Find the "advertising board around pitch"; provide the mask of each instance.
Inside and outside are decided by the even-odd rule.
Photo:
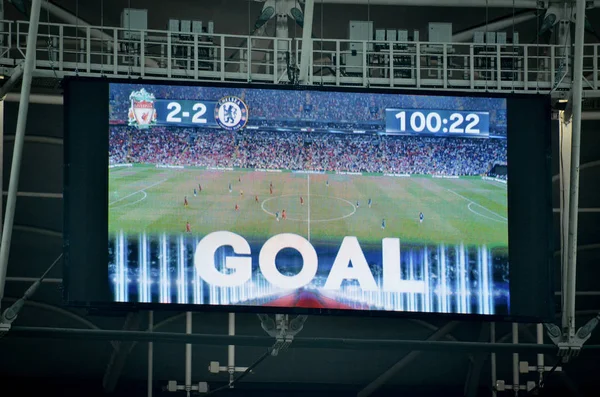
[[[535,176],[547,169],[542,122],[532,131],[523,118],[510,113],[517,98],[418,95],[386,92],[247,86],[195,86],[113,81],[102,87],[94,81],[106,100],[103,108],[104,161],[96,163],[98,145],[80,166],[106,175],[107,185],[87,186],[105,197],[91,204],[107,215],[97,228],[106,243],[86,247],[104,259],[75,265],[77,254],[69,257],[70,282],[93,278],[100,284],[85,291],[69,288],[67,301],[118,307],[136,306],[265,311],[289,311],[392,315],[451,315],[520,320],[547,317],[550,310],[548,242],[535,236],[519,235],[516,215],[530,213],[529,224],[544,234],[546,209],[519,198],[527,196],[546,201],[545,190],[525,191],[523,165]],[[77,101],[68,101],[68,137],[77,142]],[[526,298],[521,289],[533,274],[540,280],[537,299]],[[541,98],[531,98],[530,107],[541,116],[548,109]],[[71,237],[80,225],[73,216],[79,209],[67,207]],[[512,143],[537,145],[526,159]],[[67,91],[76,98],[78,87],[91,81],[73,81]],[[66,175],[71,186],[81,177],[76,172]],[[72,236],[68,244],[80,245]]]

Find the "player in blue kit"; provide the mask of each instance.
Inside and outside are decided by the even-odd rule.
[[[372,200],[370,197],[368,200],[368,207],[371,208],[372,204]]]
[[[329,187],[329,180],[326,180],[326,187]]]
[[[424,219],[424,215],[421,211],[419,214],[419,222],[422,223]]]
[[[358,200],[357,200],[356,204],[356,208],[359,208],[360,204]]]
[[[195,198],[197,195],[197,190],[194,188],[193,193]]]
[[[278,222],[280,221],[279,215],[280,217],[279,211],[276,211],[275,215],[277,223]]]
[[[386,222],[385,217],[384,219],[382,219],[381,228],[383,231],[386,227]]]
[[[232,191],[232,186],[230,182],[228,187],[230,194]]]

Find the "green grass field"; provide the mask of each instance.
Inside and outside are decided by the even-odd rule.
[[[235,232],[248,239],[262,240],[279,233],[293,233],[308,237],[313,241],[329,241],[338,243],[343,236],[357,236],[362,243],[379,243],[383,237],[399,237],[403,243],[445,243],[486,244],[490,246],[508,246],[506,185],[474,178],[452,179],[435,179],[428,177],[403,178],[378,176],[271,173],[249,171],[213,171],[198,169],[157,169],[153,166],[136,166],[128,168],[110,169],[109,186],[109,233],[124,230],[128,234],[137,232],[178,234],[185,231],[187,221],[191,224],[192,233],[203,235],[212,231],[223,230]],[[286,209],[288,220],[277,222],[273,213]],[[202,186],[202,191],[194,198],[193,189]],[[419,224],[418,213],[424,212],[424,222]],[[274,187],[273,195],[268,194],[270,181]],[[184,196],[188,198],[189,206],[184,208]],[[385,231],[380,227],[384,217],[386,221]],[[369,198],[373,201],[371,209],[366,205]],[[232,183],[232,193],[227,189]],[[302,195],[304,206],[299,202]]]

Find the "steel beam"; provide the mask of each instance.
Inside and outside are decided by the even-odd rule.
[[[153,367],[154,361],[154,357],[153,342],[148,342],[148,349],[147,353],[148,357],[147,368],[147,397],[153,397],[153,377],[154,371]],[[154,328],[154,312],[149,310],[148,317],[148,332],[153,332]],[[138,342],[134,342],[134,346]]]
[[[579,198],[579,175],[582,107],[584,38],[585,28],[585,14],[586,4],[585,0],[577,0],[576,7],[576,12],[573,77],[572,102],[573,115],[572,122],[572,136],[570,181],[568,237],[567,243],[568,253],[566,266],[563,275],[566,279],[563,303],[563,319],[562,326],[568,340],[574,338],[576,330],[575,317],[576,285],[576,265],[577,243],[578,210]]]
[[[3,100],[4,98],[13,88],[19,81],[23,75],[23,63],[21,63],[15,67],[10,75],[9,79],[0,88],[0,100]]]
[[[492,32],[503,30],[515,25],[531,20],[537,17],[537,10],[532,10],[513,17],[512,15],[492,22],[462,31],[455,34],[451,37],[453,42],[467,42],[473,40],[474,34],[477,31],[494,31]]]
[[[115,345],[108,364],[105,371],[103,379],[103,388],[106,393],[110,393],[114,392],[124,368],[127,359],[134,346],[134,341],[118,341]],[[139,330],[141,319],[141,314],[138,312],[132,312],[127,315],[123,328],[125,330]]]
[[[468,376],[465,383],[465,397],[477,397],[481,374],[487,355],[483,352],[475,355],[474,360],[470,364],[470,368]],[[491,323],[482,323],[480,333],[478,340],[478,342],[486,342],[490,335],[490,329]]]
[[[233,344],[237,346],[255,346],[270,347],[273,343],[272,337],[265,336],[197,334],[188,335],[180,333],[109,330],[95,330],[41,327],[13,326],[7,337],[27,337],[57,339],[82,340],[130,340],[185,344],[186,343],[222,346]],[[405,340],[363,339],[329,338],[317,337],[296,337],[290,347],[299,348],[324,348],[344,350],[391,350],[454,351],[467,352],[472,351],[517,352],[537,352],[556,353],[557,347],[551,344],[540,345],[536,344],[488,343],[474,342],[439,341]],[[600,345],[584,346],[583,350],[600,350]]]
[[[373,381],[358,392],[357,397],[368,397],[392,378],[413,361],[420,355],[421,351],[411,351],[391,367]],[[458,324],[457,322],[451,322],[440,328],[429,337],[428,337],[426,341],[437,341],[443,338],[453,330]]]
[[[29,98],[29,102],[38,104],[59,105],[63,105],[63,95],[35,94],[30,94]],[[8,93],[4,100],[8,102],[21,102],[21,94],[17,93]]]
[[[312,32],[314,16],[314,4],[315,0],[306,0],[304,7],[304,18],[302,38],[302,46],[300,63],[299,82],[301,84],[308,84],[308,73],[311,61],[311,56],[313,51]]]
[[[323,3],[334,4],[343,4],[375,5],[400,6],[417,6],[422,7],[426,6],[441,7],[480,7],[485,8],[489,7],[504,8],[529,8],[533,9],[538,8],[538,1],[534,0],[448,0],[323,0]]]
[[[33,0],[31,5],[29,27],[27,40],[26,55],[24,63],[23,79],[21,89],[21,100],[19,104],[19,108],[10,174],[9,186],[3,228],[0,250],[0,300],[4,295],[4,289],[10,249],[19,180],[20,176],[21,160],[22,156],[29,104],[29,98],[31,87],[32,77],[35,61],[35,52],[39,23],[41,0]]]
[[[185,345],[185,383],[184,385],[187,391],[191,390],[192,382],[192,345],[189,343]],[[193,320],[192,313],[188,311],[186,314],[186,335],[191,335],[192,333]]]

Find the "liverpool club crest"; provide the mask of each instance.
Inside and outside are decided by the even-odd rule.
[[[138,91],[132,91],[129,97],[130,101],[130,107],[128,117],[129,125],[137,127],[139,129],[146,129],[156,124],[157,114],[154,105],[155,99],[154,95],[148,92],[143,88]]]

